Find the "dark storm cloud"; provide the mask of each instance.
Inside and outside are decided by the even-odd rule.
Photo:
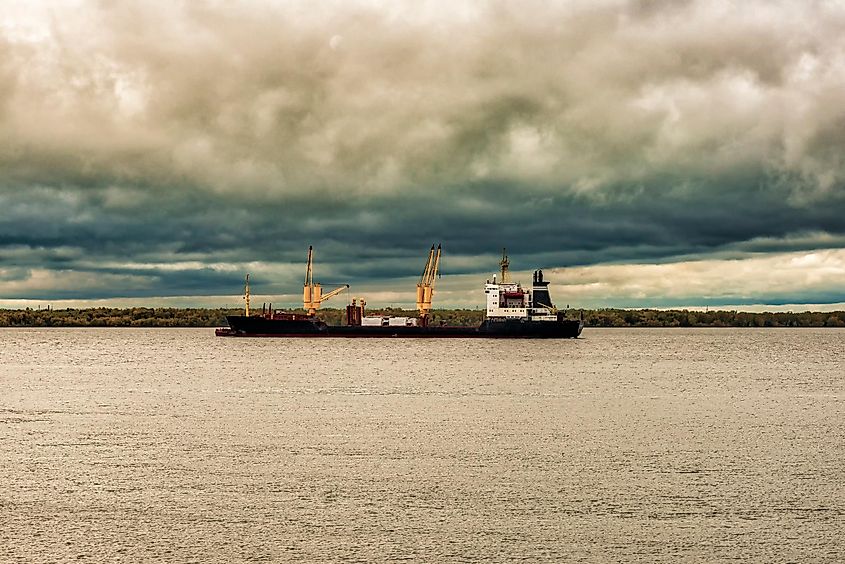
[[[418,275],[429,243],[442,241],[447,251],[443,270],[454,275],[494,271],[499,248],[507,246],[517,268],[646,262],[837,247],[845,234],[845,71],[844,8],[828,2],[751,2],[738,4],[687,1],[579,3],[423,3],[411,9],[398,4],[266,2],[237,3],[191,2],[56,3],[45,9],[17,4],[0,28],[0,258],[4,278],[22,282],[3,291],[17,297],[230,294],[246,264],[278,265],[262,289],[279,293],[296,289],[307,244],[315,245],[323,279],[356,282]],[[40,271],[85,273],[112,281],[107,290],[43,275],[43,283],[23,284]]]

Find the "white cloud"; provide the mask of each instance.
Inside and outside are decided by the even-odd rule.
[[[761,300],[804,294],[842,293],[842,281],[845,277],[845,249],[828,249],[816,251],[752,256],[735,260],[713,259],[661,264],[636,264],[602,265],[552,270],[549,279],[553,280],[552,288],[556,295],[572,303],[586,303],[596,306],[610,302],[617,304],[624,302],[630,307],[665,302],[700,304],[704,301],[711,303],[732,304],[739,300]]]
[[[0,268],[0,294],[5,296],[24,295],[31,292],[52,292],[70,289],[83,289],[90,292],[107,291],[117,287],[129,287],[135,292],[147,290],[155,283],[149,277],[127,274],[99,274],[90,272],[53,270],[43,268],[27,269],[22,273],[15,272],[11,269]]]
[[[845,178],[842,154],[845,98],[845,4],[816,2],[670,3],[615,2],[567,3],[444,2],[404,3],[338,2],[316,7],[311,2],[179,3],[159,1],[100,3],[79,0],[35,8],[18,1],[3,17],[0,37],[8,94],[0,127],[0,156],[8,170],[39,176],[30,161],[138,181],[183,179],[216,190],[278,195],[342,189],[350,195],[435,187],[481,178],[518,180],[529,186],[567,185],[595,191],[612,182],[673,168],[701,172],[744,163],[765,163],[775,171],[804,178],[797,200],[829,191]]]
[[[750,311],[802,311],[807,308],[817,311],[829,311],[840,306],[806,305],[764,305],[785,296],[842,294],[842,281],[845,277],[845,249],[827,249],[822,251],[751,255],[737,259],[714,259],[651,264],[621,264],[545,269],[545,278],[551,282],[550,290],[558,306],[587,307],[676,307],[690,308],[717,307]],[[14,295],[25,289],[60,291],[82,287],[105,290],[130,282],[136,289],[153,290],[152,280],[141,276],[101,275],[34,270],[26,278],[2,280],[10,272],[0,270],[0,295]],[[128,307],[197,306],[220,307],[238,307],[238,294],[242,288],[238,286],[227,296],[164,296],[160,297],[56,300],[10,299],[0,300],[0,307],[33,307],[50,303],[55,307],[96,307],[100,305]],[[391,306],[413,308],[416,278],[400,278],[363,283],[350,289],[348,296],[364,296],[373,307]],[[485,275],[448,275],[437,281],[436,307],[479,307],[483,305],[483,284]],[[227,272],[251,271],[253,280],[264,283],[275,278],[294,280],[301,265],[282,266],[255,263],[239,265],[235,268],[228,264],[213,265],[215,269]],[[298,282],[292,282],[286,293],[269,295],[254,293],[254,302],[272,302],[281,307],[296,307],[301,299]],[[203,263],[125,265],[130,269],[168,271],[206,267]],[[512,272],[513,279],[527,284],[531,279],[531,271]],[[347,294],[343,294],[328,307],[343,307]],[[323,268],[323,277],[331,274]]]

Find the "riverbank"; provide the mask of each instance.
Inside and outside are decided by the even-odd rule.
[[[576,317],[583,314],[586,325],[592,327],[845,327],[845,311],[827,312],[799,312],[755,313],[732,311],[706,311],[635,309],[571,310]],[[85,309],[44,309],[0,310],[0,327],[217,327],[226,325],[225,315],[242,313],[241,309],[163,308],[89,308]],[[484,311],[475,309],[434,310],[432,322],[446,325],[469,326],[480,324]],[[339,324],[343,322],[344,310],[328,308],[318,313],[328,324]],[[370,310],[370,315],[416,315],[416,311],[390,308]]]

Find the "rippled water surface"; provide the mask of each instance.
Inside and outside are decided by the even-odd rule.
[[[480,340],[227,339],[213,337],[213,330],[129,329],[0,329],[0,562],[109,561],[202,562],[332,560],[489,561],[842,562],[845,551],[845,330],[601,330],[588,328],[578,341]]]

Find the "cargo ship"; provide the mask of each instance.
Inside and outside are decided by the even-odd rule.
[[[346,307],[346,325],[329,325],[316,316],[316,312],[323,302],[349,288],[344,285],[324,295],[320,284],[313,283],[313,248],[309,247],[303,296],[304,313],[296,313],[262,307],[261,314],[250,315],[249,274],[246,279],[244,297],[246,301],[244,315],[226,316],[229,327],[216,329],[216,335],[230,337],[346,337],[469,338],[578,338],[584,326],[583,317],[573,318],[554,307],[542,270],[534,270],[531,287],[510,280],[508,256],[503,249],[498,280],[496,274],[485,282],[486,307],[484,319],[479,326],[448,326],[431,323],[430,316],[435,283],[439,273],[441,246],[431,247],[426,265],[417,287],[417,317],[366,315],[364,299],[353,299]]]

